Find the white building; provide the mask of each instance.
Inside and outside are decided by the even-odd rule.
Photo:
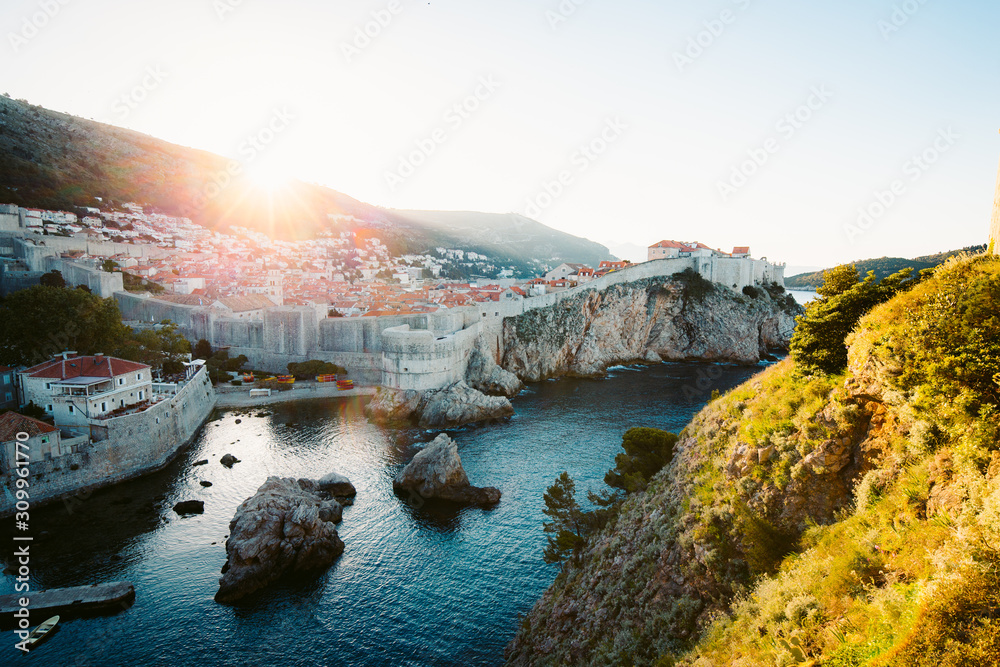
[[[589,268],[586,265],[574,263],[563,263],[545,274],[545,280],[549,281],[565,279],[577,273],[581,269]]]
[[[68,351],[57,358],[20,372],[23,401],[35,403],[53,417],[57,426],[86,427],[89,419],[102,417],[115,410],[126,408],[149,401],[152,396],[152,381],[151,368],[147,365],[98,354],[93,356],[77,356]]]

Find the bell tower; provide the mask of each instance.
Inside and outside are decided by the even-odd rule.
[[[284,305],[283,296],[283,277],[281,271],[276,269],[272,269],[268,271],[267,286],[267,296],[278,306]]]

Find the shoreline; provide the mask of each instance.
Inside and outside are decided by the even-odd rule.
[[[366,396],[373,396],[376,392],[376,387],[357,387],[347,390],[339,390],[335,383],[316,383],[308,384],[304,383],[289,390],[283,391],[274,391],[271,396],[255,397],[249,397],[249,388],[242,388],[238,391],[221,391],[216,386],[216,409],[246,408],[302,400],[321,398],[344,398]]]

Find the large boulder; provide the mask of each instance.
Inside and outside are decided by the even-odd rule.
[[[422,391],[408,390],[398,390],[380,387],[366,409],[367,416],[377,423],[390,424],[414,423],[423,428],[451,428],[467,424],[501,419],[515,414],[513,407],[506,396],[487,396],[462,380],[443,389]]]
[[[394,478],[393,487],[396,492],[413,492],[425,499],[433,498],[464,503],[484,505],[494,505],[500,501],[501,492],[494,487],[478,488],[471,485],[462,465],[457,449],[457,444],[445,434],[440,434],[437,438],[420,451],[402,471]]]
[[[488,396],[461,381],[442,390],[430,393],[426,397],[426,401],[422,409],[418,423],[422,428],[450,428],[468,424],[505,418],[514,414],[514,410],[508,398],[501,396]]]
[[[321,490],[319,484],[311,480],[269,477],[253,496],[240,505],[230,523],[230,536],[226,542],[227,559],[215,598],[220,603],[233,604],[271,584],[286,574],[318,572],[328,568],[345,548],[333,524],[342,518],[342,507],[330,494]]]
[[[412,421],[419,414],[423,400],[423,393],[416,391],[403,391],[383,387],[379,387],[371,401],[367,405],[365,409],[366,415],[374,422],[386,424],[393,424]]]
[[[316,482],[319,490],[335,497],[354,497],[357,493],[356,489],[347,477],[335,472],[331,472]]]

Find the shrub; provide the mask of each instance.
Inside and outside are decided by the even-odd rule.
[[[615,456],[616,467],[606,474],[604,480],[608,486],[630,493],[644,490],[654,475],[658,472],[672,459],[674,447],[678,440],[678,435],[660,429],[639,427],[628,430],[623,436],[622,447],[626,451]]]

